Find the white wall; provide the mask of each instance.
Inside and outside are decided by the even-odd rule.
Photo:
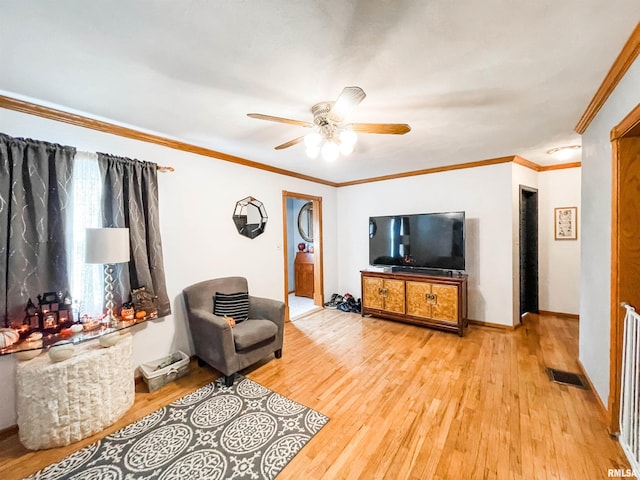
[[[284,292],[284,270],[282,200],[282,190],[294,191],[323,198],[323,233],[325,294],[337,290],[336,190],[331,187],[255,169],[248,171],[247,167],[52,121],[0,108],[0,132],[13,136],[26,137],[75,146],[78,150],[106,152],[175,167],[175,172],[159,174],[160,217],[168,294],[172,302],[173,315],[134,327],[134,360],[136,365],[159,358],[176,349],[191,352],[181,293],[184,287],[205,279],[229,275],[242,275],[248,278],[251,294],[283,300]],[[240,236],[233,225],[232,216],[236,201],[250,195],[264,202],[269,218],[265,233],[253,240]],[[0,357],[0,370],[5,386],[0,392],[0,429],[15,425],[14,356]]]
[[[581,168],[572,168],[568,169],[547,171],[539,173],[539,309],[547,311],[579,315],[580,307],[580,242],[582,235],[580,217],[582,213],[581,202]],[[554,240],[554,207],[578,206],[578,240]]]
[[[466,211],[466,269],[469,275],[468,292],[468,318],[503,325],[513,325],[512,304],[509,300],[512,296],[512,224],[512,168],[510,163],[506,163],[470,169],[465,169],[345,187],[338,189],[338,212],[337,217],[339,232],[338,259],[339,293],[349,292],[357,297],[361,297],[360,270],[368,266],[368,220],[369,216],[452,211]]]
[[[606,405],[609,393],[609,378],[610,360],[609,356],[610,320],[611,222],[612,154],[610,140],[610,131],[634,108],[640,103],[640,59],[636,59],[632,65],[583,135],[582,142],[582,213],[580,217],[582,223],[581,236],[581,282],[579,358],[603,403]]]
[[[168,292],[172,302],[173,314],[167,318],[135,327],[134,352],[136,364],[156,359],[175,349],[191,352],[181,295],[182,288],[200,280],[225,275],[243,275],[248,277],[252,294],[282,299],[284,292],[284,253],[282,249],[282,189],[323,197],[324,294],[350,292],[361,297],[359,271],[368,265],[368,218],[375,215],[453,211],[465,211],[467,223],[466,237],[467,271],[469,275],[469,319],[510,326],[517,320],[517,290],[513,290],[517,265],[513,260],[514,242],[514,185],[519,182],[535,185],[536,172],[509,163],[465,169],[347,187],[337,189],[293,178],[252,169],[249,176],[246,167],[51,121],[7,110],[0,109],[0,132],[75,146],[78,150],[99,151],[141,159],[176,167],[175,173],[159,174],[161,224]],[[250,194],[263,202],[270,218],[265,233],[252,241],[238,235],[231,219],[235,202]],[[0,429],[15,424],[13,380],[9,380],[0,393]],[[0,357],[0,375],[6,379],[13,379],[14,357]]]

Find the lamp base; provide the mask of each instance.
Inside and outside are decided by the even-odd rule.
[[[105,264],[104,268],[105,278],[105,306],[107,311],[105,316],[101,322],[106,326],[112,326],[116,324],[118,320],[114,313],[113,290],[113,264]]]

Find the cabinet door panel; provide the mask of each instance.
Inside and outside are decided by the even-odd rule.
[[[384,287],[385,292],[384,301],[384,309],[391,312],[395,312],[405,314],[405,290],[404,286],[405,282],[402,280],[384,280]]]
[[[458,288],[453,285],[447,285],[431,284],[431,292],[436,296],[436,300],[432,307],[432,318],[434,319],[454,322],[458,322],[458,297],[457,299]]]
[[[427,302],[426,295],[431,294],[431,284],[423,282],[406,281],[406,291],[407,313],[409,315],[418,316],[428,318],[431,316],[431,305]]]
[[[301,296],[313,298],[314,282],[314,264],[301,264],[296,267],[296,295]]]
[[[383,279],[371,277],[363,277],[363,306],[366,307],[376,309],[383,309],[383,297],[381,293],[383,286]]]

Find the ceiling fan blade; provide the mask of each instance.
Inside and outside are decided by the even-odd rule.
[[[347,126],[355,132],[362,133],[385,134],[397,134],[401,135],[409,132],[412,128],[407,124],[397,124],[375,123],[354,123]]]
[[[303,141],[305,136],[301,136],[282,144],[275,147],[276,150],[279,150],[287,148],[297,144]]]
[[[301,126],[310,128],[314,126],[314,124],[310,122],[291,119],[262,114],[256,113],[250,113],[246,115],[251,118],[259,119],[264,120]]]
[[[366,96],[365,92],[360,87],[354,86],[349,87],[345,87],[337,99],[328,115],[329,119],[335,122],[341,122],[355,107],[359,105]]]

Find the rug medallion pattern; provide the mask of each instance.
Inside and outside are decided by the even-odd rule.
[[[29,480],[132,480],[147,479],[170,480],[273,479],[300,450],[329,420],[326,416],[276,393],[238,374],[233,386],[225,388],[223,378],[205,386],[158,410],[28,477]]]

